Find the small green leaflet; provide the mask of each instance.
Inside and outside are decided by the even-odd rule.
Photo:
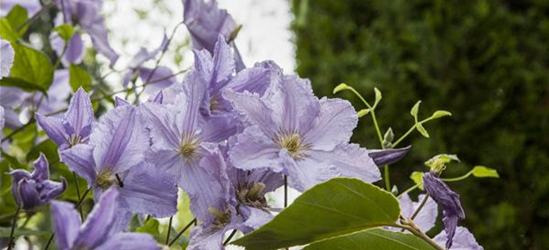
[[[70,80],[69,80],[71,88],[75,91],[76,91],[81,87],[86,91],[90,91],[91,89],[92,79],[89,73],[84,69],[76,65],[70,65],[69,70]]]
[[[498,172],[494,169],[489,168],[484,166],[476,166],[471,170],[473,175],[474,176],[478,178],[499,178],[499,176]]]

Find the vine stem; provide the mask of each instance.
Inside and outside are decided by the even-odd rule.
[[[17,218],[20,212],[21,208],[18,206],[14,216],[13,221],[11,227],[11,229],[8,244],[8,250],[12,250],[15,245],[14,236],[17,220]]]
[[[173,218],[173,216],[171,216],[169,220],[169,222],[167,234],[165,242],[166,245],[167,243],[168,245],[169,241],[171,230]]]
[[[191,226],[197,222],[197,219],[195,218],[187,224],[178,234],[168,245],[168,246],[172,246],[183,233],[191,227]]]
[[[426,194],[424,198],[419,206],[414,212],[410,218],[410,220],[414,220],[417,216],[421,210],[425,205],[429,197],[429,194]]]
[[[78,180],[75,172],[73,170],[73,179],[75,184],[77,195],[77,196],[79,200],[82,199],[81,196],[78,183]],[[81,221],[85,221],[84,220],[83,214],[82,207],[79,207],[80,217],[81,217]]]
[[[427,243],[432,246],[437,250],[447,250],[447,249],[439,245],[423,232],[417,227],[413,221],[401,221],[402,224],[399,224],[395,223],[388,226],[404,229],[410,232],[417,237],[421,239]]]
[[[232,238],[233,238],[237,231],[235,228],[230,234],[229,236],[223,243],[224,246],[228,244]]]

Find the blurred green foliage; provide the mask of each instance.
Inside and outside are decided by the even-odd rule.
[[[502,179],[471,179],[451,184],[461,195],[468,218],[462,223],[474,233],[478,241],[487,249],[547,249],[549,245],[549,153],[549,47],[549,1],[487,0],[468,1],[450,0],[395,0],[391,1],[375,0],[293,0],[292,5],[296,19],[292,25],[297,47],[298,74],[312,80],[316,94],[329,97],[334,86],[344,82],[354,87],[373,102],[375,86],[383,92],[383,99],[376,113],[383,129],[393,128],[397,139],[414,123],[408,112],[417,100],[423,100],[421,112],[425,117],[437,109],[452,111],[453,116],[427,124],[431,139],[423,138],[416,132],[401,145],[414,141],[414,148],[406,160],[392,167],[391,175],[394,180],[410,184],[397,187],[402,190],[414,184],[408,177],[412,171],[425,171],[422,162],[438,153],[455,153],[464,161],[458,165],[451,165],[445,173],[447,177],[458,176],[467,172],[473,164],[481,164],[497,169]],[[353,139],[370,148],[379,148],[370,117],[363,117]],[[353,101],[356,110],[364,108],[356,97],[348,93],[341,96]]]

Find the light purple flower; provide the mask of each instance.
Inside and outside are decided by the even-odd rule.
[[[9,42],[5,40],[1,39],[0,40],[0,52],[1,56],[0,63],[0,79],[9,75],[12,65],[13,67],[15,53],[13,48]]]
[[[60,250],[75,250],[79,249],[108,250],[131,250],[135,249],[150,250],[160,250],[161,248],[151,235],[142,233],[124,233],[117,231],[115,223],[116,222],[117,198],[119,194],[118,190],[111,188],[105,192],[84,223],[81,222],[79,214],[72,204],[66,202],[56,201],[52,201],[52,214],[57,243]]]
[[[111,68],[115,64],[119,56],[111,47],[108,41],[108,33],[103,16],[101,15],[102,1],[94,0],[59,0],[55,2],[59,9],[64,11],[64,13],[59,13],[55,24],[67,23],[73,25],[78,24],[91,38],[95,50],[109,59]]]
[[[223,37],[219,36],[215,46],[213,56],[206,50],[198,51],[195,50],[195,69],[201,73],[203,84],[206,85],[206,95],[201,107],[201,113],[207,117],[214,115],[225,115],[234,116],[230,102],[225,99],[222,94],[227,89],[239,92],[248,91],[252,93],[256,93],[263,95],[272,82],[277,80],[282,74],[281,69],[275,64],[269,61],[256,64],[254,67],[240,71],[236,75],[235,60],[229,46],[225,41]]]
[[[191,250],[216,249],[224,249],[223,244],[223,237],[226,232],[232,229],[242,229],[243,225],[243,220],[238,214],[236,207],[236,202],[234,190],[231,182],[227,174],[227,165],[219,149],[216,146],[204,154],[202,158],[199,166],[194,166],[203,172],[202,179],[193,181],[192,185],[196,185],[204,189],[196,189],[199,193],[193,192],[189,193],[191,201],[191,210],[198,220],[202,222],[199,226],[192,229],[189,245],[187,249]]]
[[[456,227],[455,234],[453,238],[453,242],[452,246],[447,249],[454,250],[483,250],[484,248],[478,244],[474,236],[467,228],[461,227]],[[441,233],[436,236],[433,239],[437,244],[444,245],[448,237],[446,232],[442,231]]]
[[[443,213],[443,220],[445,231],[447,235],[446,248],[450,248],[452,246],[452,242],[455,232],[459,220],[465,219],[465,214],[459,199],[459,195],[450,189],[447,184],[440,180],[437,173],[432,172],[428,172],[423,175],[423,182],[425,190],[437,203],[438,205],[442,207]]]
[[[202,0],[184,0],[183,4],[184,8],[184,22],[188,29],[191,35],[192,43],[193,48],[200,50],[205,49],[211,53],[213,53],[215,45],[218,39],[218,35],[222,35],[227,40],[229,39],[231,34],[237,27],[235,22],[230,14],[224,9],[218,9],[216,0],[210,0],[209,2],[205,2]]]
[[[95,120],[91,103],[89,97],[81,87],[71,99],[68,110],[65,113],[63,118],[53,117],[46,117],[37,113],[36,116],[37,122],[50,138],[53,141],[58,145],[61,150],[74,146],[80,143],[87,143],[92,129],[92,124]]]
[[[4,109],[1,105],[0,108],[0,140],[4,139],[3,138],[3,129],[5,125],[4,110]],[[0,161],[1,159],[1,154],[0,156]]]
[[[105,114],[92,133],[88,144],[79,144],[60,152],[61,157],[71,170],[88,181],[88,186],[94,188],[94,195],[96,200],[100,197],[101,193],[111,187],[115,187],[120,194],[118,208],[118,227],[125,228],[130,219],[132,213],[143,213],[152,215],[156,217],[166,217],[176,213],[177,189],[172,178],[164,172],[158,170],[151,164],[144,161],[144,155],[149,147],[149,132],[146,128],[142,116],[135,107],[128,105],[119,106]]]
[[[34,163],[34,170],[31,174],[25,170],[18,169],[10,172],[12,179],[12,190],[15,200],[19,207],[26,210],[31,210],[39,206],[42,206],[46,204],[51,200],[62,193],[66,188],[67,184],[64,178],[61,183],[52,181],[49,180],[49,165],[44,155],[41,152],[39,158]]]
[[[0,16],[4,16],[8,14],[15,5],[20,5],[27,10],[29,17],[34,15],[37,11],[38,12],[41,7],[40,1],[38,0],[3,0],[1,1],[0,2]]]
[[[288,175],[290,185],[299,191],[304,191],[321,182],[337,176],[355,177],[371,183],[380,179],[379,169],[368,155],[368,151],[356,144],[348,143],[358,119],[355,111],[349,102],[339,99],[330,99],[324,98],[320,100],[314,96],[309,81],[301,79],[295,76],[283,76],[280,81],[272,84],[263,97],[248,92],[238,93],[231,91],[225,91],[225,97],[233,103],[235,110],[241,114],[246,122],[247,128],[236,137],[236,142],[229,153],[229,158],[236,167],[245,170],[251,170],[259,168],[268,168],[276,172],[282,172]]]
[[[372,158],[376,165],[380,166],[389,165],[394,163],[400,160],[410,151],[411,147],[412,146],[407,146],[409,147],[394,149],[387,149],[369,150],[368,153],[371,158]]]
[[[66,49],[65,53],[61,59],[62,64],[67,67],[71,64],[80,64],[82,61],[85,53],[84,46],[82,38],[78,32],[75,32],[70,39]],[[52,47],[55,51],[58,56],[63,55],[63,50],[65,46],[65,41],[56,33],[52,33],[50,36],[50,43]]]
[[[180,186],[187,192],[192,193],[194,189],[200,189],[204,181],[200,177],[203,173],[199,171],[199,164],[204,154],[218,143],[228,138],[236,132],[234,124],[230,124],[224,119],[204,119],[200,116],[199,109],[205,94],[205,88],[198,73],[194,69],[187,74],[181,87],[182,91],[175,99],[174,104],[160,104],[152,102],[144,103],[141,107],[148,121],[151,130],[152,144],[151,150],[147,153],[147,160],[154,163],[159,168],[167,171],[176,177]],[[198,181],[198,187],[192,184]]]

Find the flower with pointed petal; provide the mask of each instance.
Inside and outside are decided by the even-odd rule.
[[[40,126],[52,140],[58,145],[60,150],[62,150],[76,145],[82,143],[87,143],[92,129],[92,124],[94,121],[93,109],[89,97],[83,89],[80,87],[71,100],[68,108],[63,118],[51,117],[46,117],[40,114],[36,114],[37,121]]]
[[[146,213],[158,217],[172,216],[176,211],[177,189],[172,178],[162,171],[158,171],[150,164],[144,161],[144,155],[149,147],[149,132],[145,127],[144,121],[137,108],[130,105],[119,106],[105,114],[90,137],[90,144],[80,144],[66,150],[61,151],[61,156],[70,169],[88,181],[88,186],[93,187],[96,201],[102,192],[114,186],[120,192],[118,210],[119,214]],[[125,216],[119,216],[124,217],[120,223],[121,227],[125,227],[131,217]]]
[[[321,182],[337,176],[355,177],[370,182],[381,179],[379,169],[368,155],[367,150],[355,144],[348,144],[349,140],[358,120],[356,113],[349,102],[338,99],[324,99],[319,100],[314,96],[309,82],[294,76],[282,76],[279,82],[273,83],[262,97],[248,92],[238,93],[231,91],[225,91],[224,96],[231,101],[236,111],[242,115],[247,126],[243,133],[236,136],[236,142],[229,153],[229,158],[235,167],[247,170],[266,168],[289,175],[290,185],[299,191],[304,191]]]
[[[465,214],[460,202],[459,195],[450,189],[447,184],[440,180],[437,173],[432,172],[428,172],[423,175],[423,180],[425,191],[435,200],[438,205],[442,207],[443,213],[443,221],[445,229],[444,229],[447,235],[446,248],[450,248],[452,246],[452,242],[459,220],[465,219]]]
[[[160,250],[161,248],[151,235],[142,233],[123,233],[118,231],[115,227],[117,204],[118,190],[111,188],[104,193],[84,223],[81,222],[79,214],[72,204],[66,202],[56,201],[52,201],[52,210],[53,220],[57,243],[60,250],[77,250],[81,249],[98,250],[114,250],[112,249],[125,250],[139,249],[146,250]]]
[[[19,207],[26,210],[31,210],[39,206],[42,206],[48,203],[49,201],[58,196],[66,189],[67,184],[65,179],[60,183],[49,180],[49,165],[47,160],[41,152],[39,158],[34,163],[34,170],[31,174],[25,170],[20,169],[11,171],[10,174],[12,177],[12,190],[15,200]]]
[[[447,249],[454,250],[483,250],[483,247],[479,245],[474,236],[467,228],[463,227],[456,227],[455,234],[453,238],[453,242],[452,246]],[[448,237],[446,231],[442,231],[442,232],[433,238],[433,239],[437,244],[444,245]]]

